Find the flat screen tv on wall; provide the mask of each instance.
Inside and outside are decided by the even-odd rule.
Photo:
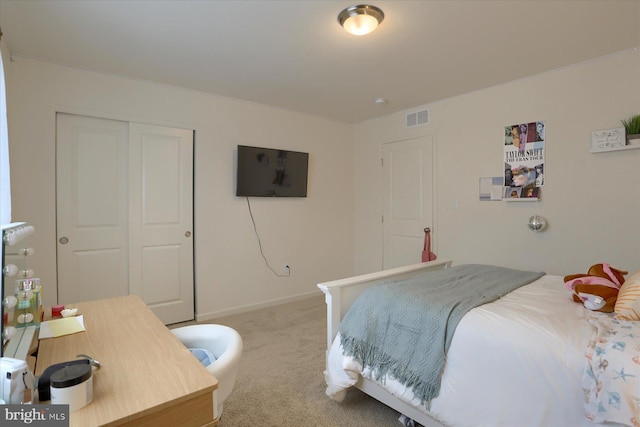
[[[238,145],[237,155],[236,196],[249,197],[307,197],[308,163],[309,154],[307,153],[285,150]]]

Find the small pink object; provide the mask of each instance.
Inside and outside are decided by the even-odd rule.
[[[52,317],[61,317],[61,311],[65,309],[65,306],[63,305],[53,305],[51,311],[52,309]]]

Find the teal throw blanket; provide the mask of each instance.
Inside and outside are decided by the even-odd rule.
[[[361,294],[342,320],[340,327],[341,342],[345,355],[351,356],[363,365],[371,368],[375,379],[379,380],[388,374],[412,390],[424,405],[439,394],[441,377],[447,352],[458,323],[469,310],[497,299],[508,293],[541,277],[545,273],[521,271],[494,266],[478,265],[460,265],[448,269],[426,272],[412,278],[385,282],[371,287]]]

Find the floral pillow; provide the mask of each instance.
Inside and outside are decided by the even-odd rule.
[[[626,279],[619,291],[614,310],[618,317],[622,319],[636,321],[640,320],[640,271],[637,271]]]

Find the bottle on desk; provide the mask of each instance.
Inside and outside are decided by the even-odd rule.
[[[15,292],[16,304],[14,308],[13,318],[14,326],[18,328],[30,326],[34,326],[39,327],[42,316],[41,288],[40,279],[35,278],[16,279],[16,290]]]

